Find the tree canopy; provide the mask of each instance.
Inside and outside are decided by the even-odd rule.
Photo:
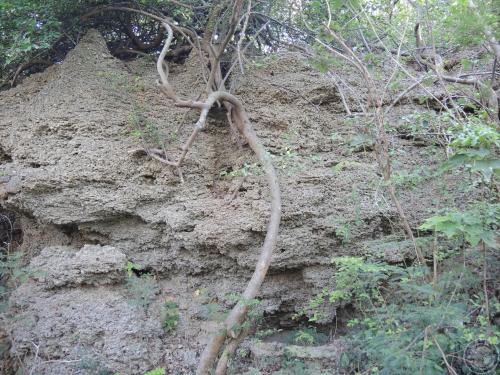
[[[414,49],[415,42],[411,31],[416,23],[423,23],[424,38],[429,45],[432,39],[437,48],[450,49],[485,42],[485,29],[493,30],[494,36],[499,39],[498,17],[500,4],[493,0],[481,1],[478,8],[472,10],[468,1],[436,0],[432,1],[364,0],[339,1],[307,0],[301,1],[281,0],[277,1],[252,1],[244,37],[249,42],[253,37],[252,52],[269,53],[283,47],[313,41],[313,36],[326,37],[325,25],[328,20],[327,4],[330,9],[331,27],[340,33],[350,46],[370,50],[384,45],[392,49],[402,42],[407,49]],[[0,79],[10,79],[20,65],[35,62],[47,64],[61,61],[69,49],[73,48],[85,30],[92,27],[98,28],[105,37],[111,50],[119,57],[128,58],[137,56],[129,50],[158,54],[164,39],[159,23],[143,15],[103,9],[113,6],[129,7],[166,17],[201,36],[212,21],[216,23],[215,28],[220,31],[229,23],[231,1],[213,0],[209,1],[199,0],[172,1],[166,0],[141,0],[126,2],[111,0],[5,0],[0,3]],[[236,43],[244,21],[243,16],[231,44]],[[216,19],[210,21],[210,13],[219,8]],[[187,43],[176,39],[178,44]]]

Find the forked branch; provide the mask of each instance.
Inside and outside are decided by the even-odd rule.
[[[179,168],[198,134],[206,125],[208,114],[213,105],[218,102],[227,108],[231,108],[230,117],[231,121],[244,138],[256,156],[265,174],[271,197],[271,213],[265,239],[253,274],[242,296],[242,301],[252,300],[256,297],[264,280],[270,265],[273,251],[276,245],[281,217],[281,197],[277,174],[270,157],[253,129],[241,102],[234,95],[222,90],[211,92],[205,101],[194,100],[185,100],[178,97],[168,79],[168,66],[164,60],[173,38],[173,31],[168,22],[162,22],[163,26],[167,32],[167,38],[157,62],[157,68],[160,78],[160,89],[177,106],[198,109],[200,114],[193,131],[183,147],[179,159],[175,162],[169,161],[166,155],[162,155],[161,150],[142,150],[150,156],[170,166]],[[242,337],[240,332],[241,326],[247,317],[248,305],[243,302],[238,302],[230,312],[224,324],[224,329],[214,335],[210,340],[201,357],[197,374],[202,375],[209,374],[226,340],[227,346],[216,369],[216,374],[225,374],[228,356],[232,354]],[[233,10],[233,18],[238,19],[237,15],[241,12],[241,4],[235,6]],[[229,31],[233,34],[236,26],[232,26]],[[221,68],[212,65],[211,69]],[[220,57],[214,61],[220,61]],[[231,38],[226,36],[227,41]]]

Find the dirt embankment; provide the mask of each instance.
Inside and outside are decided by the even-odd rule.
[[[157,366],[165,366],[170,374],[191,373],[208,333],[215,328],[206,312],[209,305],[229,306],[228,293],[240,293],[251,273],[264,237],[269,208],[266,185],[246,146],[239,147],[225,122],[225,114],[214,109],[207,130],[202,133],[187,156],[183,184],[174,172],[153,160],[129,153],[147,142],[153,145],[166,139],[165,148],[173,155],[179,154],[178,141],[188,138],[196,113],[172,107],[155,86],[157,77],[153,62],[145,60],[123,63],[110,55],[101,36],[91,31],[62,63],[26,80],[23,84],[0,94],[0,205],[15,214],[23,232],[22,248],[30,262],[31,279],[14,290],[4,322],[14,363],[38,374],[86,374],[105,369],[122,374],[140,374]],[[367,254],[397,262],[414,257],[398,226],[396,213],[386,198],[370,143],[358,142],[363,129],[361,116],[346,117],[336,86],[296,56],[287,55],[252,65],[247,75],[239,79],[235,93],[244,101],[253,125],[278,166],[283,197],[282,229],[270,272],[260,297],[265,316],[282,325],[291,324],[291,318],[331,277],[330,261],[333,256]],[[460,201],[461,197],[441,197],[437,185],[431,183],[400,192],[399,196],[414,227],[446,198]],[[434,146],[393,137],[392,142],[396,170],[414,170],[429,161],[429,155],[441,156]],[[202,84],[197,57],[191,57],[186,64],[171,67],[172,84],[178,92],[195,99]],[[161,330],[161,309],[166,300],[175,300],[180,306],[180,322],[174,334]],[[126,272],[129,261],[144,268],[134,283]],[[415,111],[411,105],[396,108],[398,115]],[[329,321],[335,319],[336,309],[330,306]],[[354,110],[358,104],[354,97],[347,98]],[[362,85],[353,78],[351,82],[363,91]]]

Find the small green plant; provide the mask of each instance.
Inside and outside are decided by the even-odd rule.
[[[338,175],[345,170],[354,169],[361,167],[361,163],[354,161],[346,160],[342,160],[332,167],[332,171],[337,175]]]
[[[129,278],[133,276],[134,274],[134,270],[137,271],[143,270],[144,267],[141,265],[140,264],[128,261],[127,264],[127,274]]]
[[[176,302],[172,301],[166,301],[162,308],[162,328],[166,333],[170,333],[174,331],[177,327],[180,319],[179,308]]]
[[[24,254],[20,251],[17,251],[6,254],[7,253],[0,253],[0,278],[8,277],[10,283],[15,287],[26,282],[31,277],[35,275],[35,272],[25,265],[23,260]]]
[[[442,171],[448,171],[455,168],[463,167],[471,173],[479,172],[484,182],[490,183],[494,175],[500,173],[500,159],[497,158],[498,150],[500,146],[500,136],[495,126],[490,124],[480,117],[469,117],[465,123],[458,124],[450,128],[450,134],[452,138],[450,146],[453,151],[453,155],[443,164]]]
[[[426,111],[424,112],[415,112],[405,116],[402,116],[401,121],[397,127],[397,132],[400,134],[421,139],[428,139],[434,143],[445,145],[449,137],[448,130],[453,124],[453,120],[448,113],[438,114],[431,111]],[[424,101],[428,99],[426,97]]]
[[[157,293],[159,289],[157,284],[152,276],[148,274],[145,274],[140,277],[134,276],[127,278],[127,288],[131,296],[132,297],[128,300],[131,305],[146,309],[148,308],[155,298]]]
[[[24,254],[20,251],[16,251],[8,253],[6,249],[0,248],[0,314],[8,307],[7,301],[13,289],[18,287],[29,280],[29,278],[37,276],[43,276],[43,272],[36,272],[24,263]]]
[[[329,339],[327,335],[318,331],[316,327],[311,326],[309,327],[302,328],[294,332],[291,338],[290,342],[295,344],[304,346],[321,345],[327,343]]]
[[[231,178],[238,177],[246,177],[251,175],[254,176],[262,175],[263,172],[261,166],[257,163],[247,164],[249,163],[244,163],[243,167],[240,168],[229,172],[225,170],[220,171],[219,176],[222,177],[227,177]]]
[[[450,211],[444,215],[429,217],[419,228],[423,230],[430,230],[444,234],[448,239],[457,238],[461,238],[475,248],[482,240],[487,245],[493,248],[497,248],[496,237],[496,226],[500,217],[500,204],[494,204],[488,205],[482,204],[473,206],[470,210],[462,211]]]
[[[332,259],[335,270],[332,282],[311,300],[302,313],[312,322],[319,321],[324,304],[352,305],[357,314],[347,323],[352,332],[348,339],[352,348],[342,356],[342,367],[348,372],[385,374],[408,373],[441,374],[448,365],[460,370],[464,366],[463,357],[465,348],[472,342],[482,340],[496,346],[500,338],[500,330],[491,324],[490,317],[497,313],[500,304],[494,295],[485,295],[484,275],[474,269],[470,269],[452,248],[450,253],[439,258],[440,263],[440,275],[429,282],[427,266],[412,266],[408,267],[371,262],[358,257],[342,257]],[[421,230],[431,230],[452,240],[451,244],[458,244],[462,241],[472,247],[468,254],[470,263],[480,267],[481,259],[486,260],[486,251],[481,257],[476,247],[479,243],[496,248],[495,238],[500,210],[498,205],[479,204],[465,211],[453,211],[443,215],[430,218],[421,226]],[[494,257],[489,257],[489,269],[496,269],[498,265]],[[309,335],[301,333],[301,340],[305,342],[311,341]],[[419,244],[433,246],[432,240]]]
[[[313,334],[310,331],[306,330],[301,330],[296,333],[294,341],[298,344],[302,344],[311,345],[315,344],[315,338]]]
[[[337,132],[332,132],[330,135],[330,140],[334,143],[341,143],[343,139],[343,135]]]
[[[350,140],[348,144],[350,152],[359,152],[364,151],[364,152],[373,150],[373,149],[375,145],[375,140],[372,136],[365,134],[360,134],[353,136]]]
[[[298,173],[303,170],[304,167],[298,152],[287,146],[276,158],[275,164],[278,169],[285,171],[288,176]]]
[[[144,108],[139,105],[135,105],[129,117],[130,124],[132,125],[133,129],[130,133],[132,136],[140,138],[144,144],[163,149],[165,149],[167,141],[176,141],[178,137],[177,131],[173,130],[168,132],[164,132],[157,123],[148,117]]]
[[[366,262],[362,257],[339,257],[332,260],[335,270],[335,276],[330,287],[326,287],[312,299],[305,308],[296,316],[305,315],[309,316],[309,321],[316,322],[322,319],[322,311],[318,308],[326,303],[333,304],[351,304],[359,309],[364,311],[368,309],[372,306],[373,301],[379,302],[383,300],[380,288],[388,279],[390,274],[398,268],[382,263],[378,263]]]
[[[151,275],[147,273],[141,274],[140,277],[135,275],[134,271],[144,271],[144,267],[138,263],[128,262],[126,270],[128,276],[126,285],[131,297],[128,301],[131,305],[146,309],[147,309],[154,299],[159,290],[157,283]]]
[[[393,172],[391,175],[391,181],[394,185],[399,187],[404,188],[411,190],[415,189],[416,187],[434,177],[427,167],[420,167],[409,172],[407,171],[403,171]]]
[[[274,62],[278,60],[278,56],[274,54],[269,54],[257,59],[253,60],[251,64],[256,70],[259,70],[264,69],[268,67]]]
[[[346,244],[350,242],[351,238],[351,228],[349,223],[345,223],[343,224],[342,224],[338,227],[334,229],[335,233],[337,237],[341,238],[342,244]]]
[[[165,375],[166,373],[166,372],[165,368],[161,367],[162,368],[158,367],[160,368],[156,368],[145,373],[144,375]]]
[[[205,320],[210,320],[219,322],[223,322],[227,316],[227,312],[221,304],[217,303],[206,303],[202,305],[201,317]]]
[[[258,308],[261,304],[260,300],[255,298],[253,299],[247,299],[242,296],[243,295],[230,293],[226,296],[228,300],[234,303],[240,303],[247,306],[248,310],[247,314],[248,318],[242,325],[241,327],[237,327],[236,330],[249,328],[254,323],[259,321],[262,317],[262,311]]]

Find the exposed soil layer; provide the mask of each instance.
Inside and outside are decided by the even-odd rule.
[[[11,362],[37,374],[92,374],[104,369],[124,375],[141,374],[157,366],[165,366],[169,374],[191,374],[208,334],[218,327],[206,317],[207,304],[229,307],[228,293],[240,293],[251,274],[265,234],[269,208],[267,187],[246,145],[240,146],[226,123],[223,111],[213,110],[207,127],[190,150],[183,169],[185,182],[181,183],[175,172],[153,160],[129,152],[146,144],[165,147],[173,159],[180,153],[178,144],[189,136],[197,114],[173,107],[161,94],[155,84],[157,74],[152,60],[138,60],[126,63],[111,57],[101,36],[92,30],[63,62],[29,78],[15,88],[0,93],[0,205],[15,214],[24,234],[21,248],[30,264],[32,278],[12,292],[8,313],[3,318]],[[295,55],[284,55],[263,65],[251,66],[246,75],[234,80],[235,94],[242,99],[255,128],[279,169],[283,200],[283,216],[280,236],[269,275],[260,296],[265,316],[278,316],[283,327],[331,277],[330,258],[342,255],[364,255],[393,262],[413,261],[414,255],[399,226],[397,214],[386,195],[370,143],[355,143],[364,128],[359,112],[348,119],[335,86],[328,78],[308,67],[306,61]],[[470,196],[441,194],[442,187],[458,184],[457,178],[450,177],[399,190],[399,196],[413,229],[437,207],[465,205]],[[423,166],[433,170],[444,155],[434,144],[393,136],[391,142],[395,171],[414,171]],[[190,56],[184,65],[172,65],[170,78],[177,93],[195,99],[203,86],[197,56]],[[162,306],[167,299],[178,302],[181,318],[175,333],[163,332],[161,324]],[[394,110],[394,125],[406,114],[424,110],[407,101]],[[360,91],[346,98],[355,112],[358,105],[355,96],[365,91],[355,75],[346,71],[346,79]],[[126,270],[129,261],[139,265],[153,276],[143,274],[132,283]],[[332,357],[320,357],[323,368],[333,370]],[[331,307],[324,325],[333,324],[337,312]],[[242,183],[243,172],[250,172]]]

